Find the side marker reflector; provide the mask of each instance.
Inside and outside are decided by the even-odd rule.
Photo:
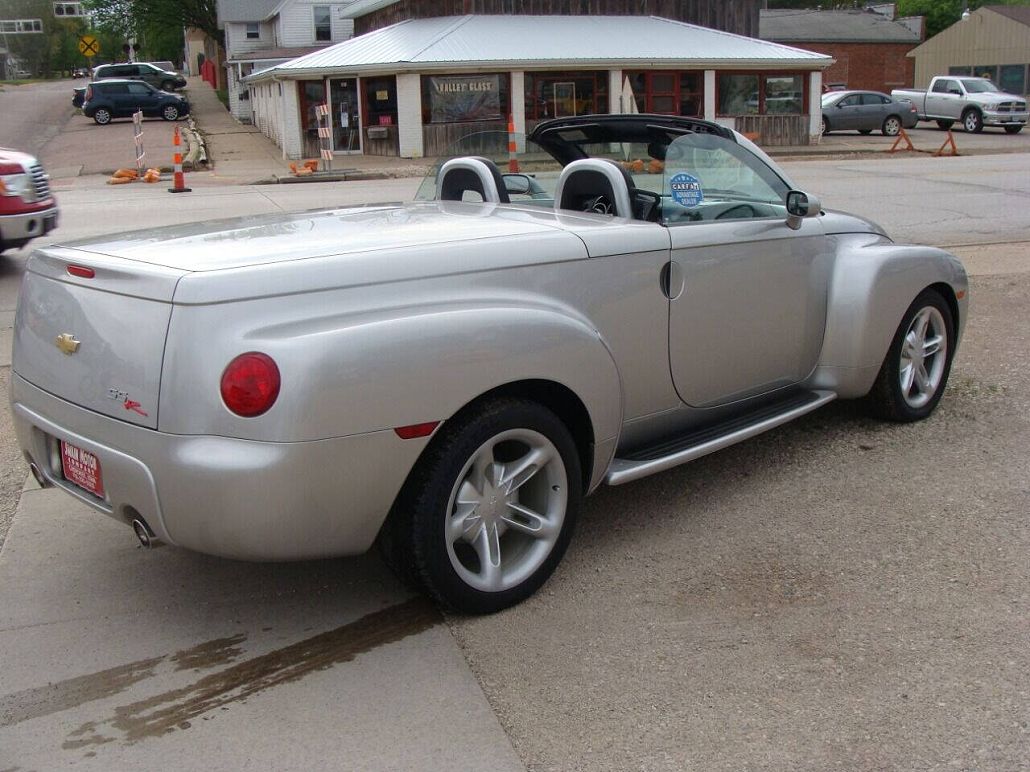
[[[429,436],[435,429],[439,425],[440,421],[424,423],[395,428],[394,431],[401,439],[411,439]]]
[[[83,278],[91,279],[95,277],[95,271],[91,268],[75,265],[69,265],[67,268],[67,272],[71,275]]]
[[[957,299],[961,300],[965,297],[966,293],[963,289],[962,291],[958,291],[956,294]]]

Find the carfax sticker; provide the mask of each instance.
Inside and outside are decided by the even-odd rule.
[[[692,175],[685,173],[678,173],[670,179],[671,196],[674,202],[688,208],[696,207],[702,203],[704,198],[700,180]]]

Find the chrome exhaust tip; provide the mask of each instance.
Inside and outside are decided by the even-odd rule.
[[[141,546],[146,549],[150,549],[154,547],[159,543],[149,527],[142,518],[136,518],[131,521],[131,525],[136,536]]]
[[[34,478],[41,488],[47,488],[52,485],[49,480],[46,479],[37,465],[33,462],[29,462],[29,468]]]

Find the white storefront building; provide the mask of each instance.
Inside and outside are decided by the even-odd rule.
[[[666,19],[637,16],[466,16],[407,20],[251,74],[244,81],[249,88],[255,124],[281,147],[286,159],[318,156],[316,105],[328,104],[335,152],[419,157],[436,155],[462,134],[484,130],[504,130],[511,119],[521,135],[546,118],[592,113],[645,112],[699,116],[757,135],[764,145],[803,144],[819,141],[821,122],[822,71],[835,61],[821,54]]]

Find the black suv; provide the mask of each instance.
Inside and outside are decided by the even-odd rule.
[[[170,91],[184,87],[187,83],[186,79],[177,73],[160,69],[152,64],[146,63],[125,63],[123,64],[109,64],[96,67],[93,74],[93,81],[109,79],[122,79],[142,81],[164,91]]]
[[[86,89],[82,108],[85,115],[94,119],[97,124],[108,124],[113,118],[130,117],[139,109],[145,116],[160,117],[167,121],[172,121],[189,114],[189,103],[184,97],[159,90],[144,82],[125,80],[106,80],[92,83]]]

